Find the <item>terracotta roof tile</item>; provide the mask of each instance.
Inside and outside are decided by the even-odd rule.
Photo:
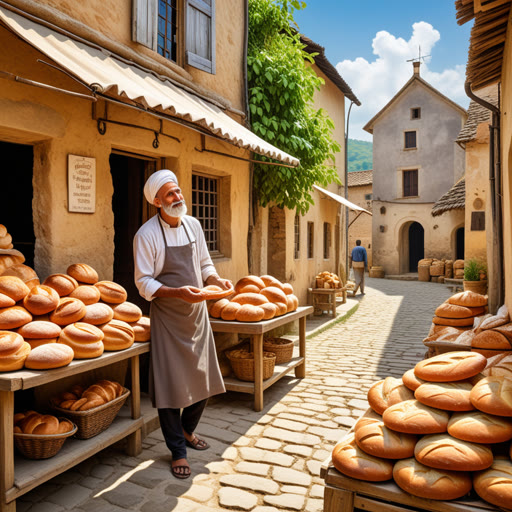
[[[465,178],[463,177],[451,187],[451,189],[442,196],[438,200],[434,205],[431,212],[433,216],[437,216],[447,211],[455,209],[465,209]]]
[[[455,142],[468,142],[474,139],[476,135],[478,124],[485,122],[491,123],[492,112],[478,103],[472,100],[470,103],[468,110],[468,116],[467,120],[459,134]],[[482,96],[482,99],[493,105],[498,107],[497,88],[495,93],[490,95]]]
[[[358,186],[371,185],[373,181],[373,170],[369,170],[349,172],[347,174],[348,178],[347,183],[348,181],[348,187]]]

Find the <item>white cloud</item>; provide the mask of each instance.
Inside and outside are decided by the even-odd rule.
[[[417,57],[420,47],[422,55],[430,55],[434,46],[440,39],[440,34],[431,24],[424,22],[417,22],[412,25],[412,35],[408,41],[398,38],[386,31],[379,31],[373,40],[372,46],[376,59],[370,62],[360,57],[352,61],[344,60],[336,65],[337,70],[349,85],[362,104],[360,107],[353,105],[350,116],[349,137],[354,139],[371,140],[372,136],[361,128],[378,113],[405,84],[412,77],[412,64],[406,60]],[[465,66],[461,65],[456,66],[452,69],[446,69],[441,73],[430,71],[428,65],[431,57],[422,59],[421,72],[421,77],[442,93],[463,107],[467,107],[469,100],[464,92]]]

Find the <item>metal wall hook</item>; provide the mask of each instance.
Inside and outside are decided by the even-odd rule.
[[[152,144],[155,149],[159,147],[159,139],[158,137],[159,133],[155,131],[154,133],[155,137]]]
[[[104,135],[105,134],[107,129],[107,125],[106,121],[102,119],[98,119],[97,122],[97,126],[98,132],[102,135]]]

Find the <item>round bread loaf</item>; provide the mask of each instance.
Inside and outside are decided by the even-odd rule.
[[[288,308],[287,303],[276,302],[278,303],[274,303],[277,307],[277,311],[275,316],[280,316],[285,314],[288,312]]]
[[[14,306],[16,303],[16,301],[8,296],[2,293],[0,293],[0,308],[4,308]]]
[[[0,331],[0,358],[16,353],[22,346],[24,340],[22,336],[14,332],[10,331]]]
[[[243,293],[242,291],[245,287],[250,286],[255,286],[258,290],[254,293],[258,293],[261,289],[265,287],[265,283],[257,276],[249,275],[250,276],[243,277],[236,282],[234,290],[236,294]],[[253,291],[255,290],[250,290]]]
[[[225,306],[231,301],[227,300],[229,299],[223,298],[212,303],[210,307],[209,308],[209,315],[213,318],[220,318],[221,316],[221,312],[224,306]]]
[[[512,504],[512,461],[504,457],[496,457],[491,467],[488,469],[474,475],[473,483],[475,491],[481,498],[490,503],[499,507],[511,508]]]
[[[299,302],[297,297],[293,294],[288,294],[286,295],[287,307],[287,312],[295,311],[298,307]]]
[[[118,304],[125,302],[127,298],[127,294],[126,290],[122,286],[117,283],[110,281],[100,281],[93,285],[98,288],[100,292],[101,300],[107,303]]]
[[[58,339],[58,337],[54,338],[47,338],[33,339],[29,339],[25,340],[30,344],[31,349],[33,349],[39,346],[51,343],[57,343]]]
[[[99,329],[93,325],[82,322],[78,322],[66,326],[62,331],[57,342],[70,346],[74,350],[74,359],[82,359],[100,357],[103,353],[104,349],[103,342],[104,333]]]
[[[114,312],[112,308],[108,305],[104,303],[96,303],[89,305],[85,306],[85,314],[81,321],[87,323],[94,325],[101,325],[110,322],[114,316]]]
[[[373,384],[369,390],[367,396],[370,407],[377,413],[381,415],[389,406],[408,400],[412,400],[414,396],[413,392],[404,385],[401,379],[397,379],[393,377],[388,377]]]
[[[58,433],[59,425],[59,421],[54,415],[44,415],[37,413],[30,414],[16,424],[24,434],[43,435],[54,435]]]
[[[269,300],[263,295],[259,293],[244,293],[235,296],[230,301],[242,305],[248,304],[256,306],[269,302]]]
[[[470,400],[470,392],[473,387],[472,383],[468,381],[457,381],[455,382],[426,382],[418,387],[414,393],[414,397],[419,401],[425,405],[439,409],[450,411],[470,411],[475,409]]]
[[[470,307],[483,307],[487,306],[488,301],[487,296],[476,293],[470,290],[458,293],[452,296],[448,299],[448,303],[461,306]]]
[[[59,303],[55,310],[50,315],[50,321],[55,323],[61,326],[65,326],[80,321],[85,316],[86,310],[86,306],[78,299],[68,297],[64,297],[59,300]]]
[[[45,285],[35,285],[29,292],[23,300],[23,305],[28,311],[34,315],[41,315],[49,313],[56,309],[60,298],[55,289]]]
[[[61,332],[61,327],[53,322],[43,321],[33,321],[28,323],[17,329],[18,334],[20,334],[23,338],[28,339],[34,339],[55,338],[59,336]]]
[[[68,365],[74,359],[74,352],[72,348],[65,344],[52,343],[46,344],[33,348],[25,361],[25,367],[31,369],[37,369],[35,370],[58,368]]]
[[[142,310],[135,304],[126,301],[120,304],[113,305],[112,309],[114,313],[113,319],[120,320],[128,323],[133,322],[137,322],[142,316]]]
[[[82,301],[86,306],[97,303],[100,299],[100,293],[99,289],[92,285],[80,285],[68,295],[69,297],[76,298]]]
[[[414,372],[414,368],[412,368],[403,374],[402,379],[402,381],[406,387],[407,387],[411,390],[414,391],[422,384],[426,382],[422,379],[420,379],[416,376]]]
[[[512,417],[512,380],[502,376],[489,376],[476,383],[470,394],[470,399],[473,405],[478,409],[484,412],[498,416]]]
[[[474,317],[462,318],[446,318],[434,316],[432,320],[434,324],[448,326],[454,326],[458,327],[463,326],[468,326],[468,327],[473,325]]]
[[[276,303],[282,303],[287,304],[287,297],[285,293],[282,289],[275,286],[267,286],[260,291],[260,294],[266,297],[269,302]]]
[[[0,372],[20,370],[24,365],[24,363],[30,352],[31,348],[29,344],[17,333],[6,331],[0,331]]]
[[[274,304],[269,302],[259,306],[264,312],[263,320],[267,320],[271,319],[275,317],[278,311],[278,307]]]
[[[384,481],[391,479],[393,470],[393,465],[391,461],[385,459],[381,459],[368,454],[359,448],[355,440],[354,434],[349,434],[334,447],[332,454],[332,461],[335,468],[343,474],[356,479],[375,482]]]
[[[415,458],[421,463],[432,468],[453,471],[478,471],[490,467],[493,461],[493,455],[491,449],[485,445],[459,440],[445,433],[444,434],[428,435],[423,437],[417,442],[414,452]]]
[[[4,270],[1,275],[4,276],[14,276],[18,277],[26,284],[29,289],[40,284],[39,278],[34,270],[30,267],[21,263],[10,266]]]
[[[0,309],[0,329],[15,329],[32,321],[32,315],[24,307],[18,306],[11,306],[13,307],[4,308]]]
[[[388,459],[400,459],[414,456],[414,447],[417,441],[417,436],[397,432],[386,427],[380,416],[373,412],[366,414],[358,420],[354,428],[355,441],[359,447],[365,452],[376,457]]]
[[[416,400],[408,400],[388,407],[384,412],[382,416],[384,422],[387,427],[398,432],[410,434],[429,434],[446,432],[450,413],[427,406]]]
[[[8,233],[4,236],[0,236],[0,249],[12,249],[13,247],[12,240],[12,236]]]
[[[481,372],[486,376],[503,376],[512,379],[512,356],[509,352],[505,352],[489,358],[486,368]]]
[[[487,363],[487,359],[483,356],[475,352],[463,351],[455,351],[441,354],[428,359],[423,360],[415,365],[414,372],[417,377],[430,382],[446,382],[463,380],[471,378],[481,372],[485,367]]]
[[[470,442],[486,444],[501,443],[512,439],[512,419],[491,415],[478,410],[473,411],[453,414],[450,419],[447,428],[450,435],[455,438]]]
[[[512,343],[512,323],[508,323],[503,325],[495,327],[494,330],[502,334]]]
[[[230,302],[224,306],[221,311],[221,318],[226,321],[233,321],[235,320],[237,311],[242,307],[239,303],[234,302]]]
[[[150,322],[150,318],[146,316],[142,316],[137,322],[130,323],[131,326],[134,332],[135,342],[146,342],[150,341],[151,335]]]
[[[238,321],[247,322],[254,322],[262,320],[264,316],[264,310],[257,306],[250,304],[243,304],[236,313],[235,319]]]
[[[216,285],[209,285],[201,288],[201,293],[205,301],[206,300],[216,300],[227,297],[233,295],[234,291],[233,287],[226,289],[224,289]]]
[[[289,283],[283,283],[283,291],[284,291],[286,295],[294,294],[294,290],[292,285]]]
[[[466,307],[452,304],[446,302],[438,306],[435,311],[435,315],[439,317],[454,319],[467,318],[475,316],[472,310]],[[481,313],[485,312],[484,311],[483,307],[480,312]]]
[[[87,264],[83,263],[77,263],[69,266],[66,271],[69,276],[73,277],[76,281],[80,283],[84,283],[93,285],[99,281],[98,272],[97,274],[96,270]]]
[[[438,500],[449,500],[459,498],[470,492],[472,485],[470,473],[466,472],[459,472],[440,470],[431,468],[420,463],[414,458],[398,460],[393,467],[393,478],[396,484],[403,490],[415,496],[423,498]]]
[[[48,286],[56,290],[60,297],[63,297],[68,295],[74,290],[78,287],[78,282],[72,277],[66,274],[57,273],[49,276],[44,280],[43,284]]]
[[[239,290],[234,292],[238,294],[249,293],[258,293],[260,292],[260,288],[256,285],[252,284],[248,284],[237,289]]]
[[[499,352],[508,351],[512,351],[512,343],[502,334],[492,329],[484,330],[474,336],[471,342],[472,351],[477,352],[487,357],[491,357],[495,355]]]
[[[126,322],[114,319],[101,327],[104,334],[103,343],[106,351],[114,351],[127,349],[132,346],[135,340],[135,336],[133,328]]]
[[[16,302],[23,300],[30,291],[28,287],[19,277],[13,276],[6,276],[2,275],[0,278],[0,293],[6,295],[12,299]]]
[[[260,276],[261,280],[265,283],[265,287],[276,287],[284,291],[284,288],[283,283],[276,278],[272,276],[268,275],[262,275],[264,276]]]

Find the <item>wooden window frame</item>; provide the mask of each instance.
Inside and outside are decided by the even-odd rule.
[[[327,222],[324,222],[323,229],[323,256],[324,260],[328,260],[330,259],[331,237],[331,224]]]
[[[295,216],[294,223],[294,259],[298,260],[299,258],[300,260],[300,217],[297,213]]]
[[[404,149],[407,150],[412,150],[417,149],[418,145],[416,144],[418,143],[417,138],[417,131],[415,130],[406,130],[408,131],[404,131]],[[414,146],[408,146],[408,135],[410,134],[414,134]]]
[[[419,169],[406,169],[402,171],[402,197],[406,198],[409,197],[419,197]],[[415,176],[415,180],[413,177],[411,182],[411,177]]]
[[[194,172],[192,175],[192,197],[191,201],[192,209],[192,216],[196,218],[201,224],[205,237],[207,247],[211,256],[218,256],[222,254],[221,248],[220,233],[221,229],[220,224],[220,199],[221,179],[218,177]]]
[[[410,119],[412,120],[416,120],[421,119],[421,107],[414,107],[410,109]],[[413,115],[415,114],[416,111],[418,114],[417,116]]]
[[[307,258],[309,259],[313,259],[314,257],[314,222],[308,222],[307,225]]]

